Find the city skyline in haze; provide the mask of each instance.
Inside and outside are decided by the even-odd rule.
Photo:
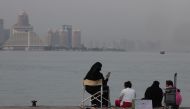
[[[115,41],[123,39],[136,40],[154,40],[152,41],[160,40],[164,41],[166,46],[173,46],[171,40],[177,40],[177,44],[183,47],[179,47],[179,49],[189,46],[188,42],[190,41],[189,35],[190,25],[190,1],[186,0],[161,0],[157,1],[147,0],[116,0],[96,0],[92,1],[86,0],[31,0],[33,1],[25,0],[17,0],[13,1],[7,0],[0,0],[0,18],[4,19],[4,24],[5,28],[10,28],[14,24],[15,24],[18,13],[22,10],[26,11],[30,17],[29,19],[31,24],[35,27],[34,31],[41,36],[46,36],[48,29],[53,28],[53,29],[61,27],[61,25],[66,24],[73,25],[80,28],[82,32],[82,40],[87,46],[92,41],[104,42],[109,41],[107,42]],[[185,44],[180,43],[185,41]]]

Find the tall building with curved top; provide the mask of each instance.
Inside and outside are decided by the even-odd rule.
[[[33,27],[29,24],[29,19],[28,15],[25,11],[21,11],[18,16],[17,21],[17,22],[14,26],[13,24],[13,29],[19,31],[33,31]]]
[[[28,14],[24,11],[23,11],[21,12],[20,12],[18,16],[17,23],[16,25],[23,26],[29,26],[30,25],[29,22]]]
[[[39,37],[33,30],[33,27],[30,25],[29,20],[28,14],[24,11],[20,12],[17,19],[17,23],[12,26],[11,30],[10,37],[7,42],[6,42],[4,46],[7,47],[9,48],[7,49],[15,49],[24,50],[33,49],[38,47],[43,46],[42,40]]]

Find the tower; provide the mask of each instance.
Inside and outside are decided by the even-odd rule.
[[[3,19],[0,19],[0,32],[3,30],[4,26],[4,24]]]
[[[52,46],[52,40],[53,34],[54,34],[52,29],[49,29],[47,37],[47,42],[48,46]]]
[[[62,28],[65,34],[66,48],[70,49],[71,47],[72,49],[72,25],[63,25],[63,27]]]
[[[16,31],[29,32],[33,31],[33,27],[29,24],[29,20],[28,15],[25,11],[21,11],[19,14],[17,19],[17,23],[14,25],[13,26],[13,30]]]
[[[4,41],[4,24],[3,19],[0,19],[0,47],[1,45]]]
[[[7,47],[9,48],[7,49],[13,49],[26,50],[35,48],[41,45],[43,45],[42,41],[41,40],[33,30],[33,27],[30,25],[28,15],[25,11],[23,11],[19,13],[16,24],[13,25],[11,29],[10,37],[6,42],[4,46]]]
[[[81,31],[78,29],[74,30],[73,29],[72,40],[72,48],[81,48]]]

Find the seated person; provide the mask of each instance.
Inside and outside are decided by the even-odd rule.
[[[124,89],[121,91],[120,96],[119,98],[115,100],[115,105],[119,107],[125,108],[130,107],[132,107],[132,100],[135,99],[136,94],[134,89],[130,88],[132,87],[132,83],[129,81],[128,81],[124,83]]]
[[[175,105],[172,105],[172,108],[177,109],[179,109],[179,105],[180,106],[182,101],[182,97],[181,94],[180,89],[179,89],[175,87],[174,86],[173,81],[171,80],[166,80],[166,87],[165,98],[166,100],[166,94],[171,92],[166,92],[171,89],[169,88],[175,88],[176,90],[176,98]],[[166,107],[170,105],[171,104],[167,104],[165,99],[165,103]]]
[[[109,86],[107,85],[108,79],[110,75],[110,73],[108,73],[107,77],[106,75],[106,80],[103,75],[100,71],[101,71],[102,65],[100,62],[96,62],[91,68],[87,74],[84,79],[86,82],[86,80],[90,82],[91,80],[91,85],[85,85],[85,89],[89,94],[93,95],[99,99],[97,100],[96,98],[95,100],[93,96],[91,99],[92,101],[91,102],[92,106],[99,107],[101,106],[100,100],[101,101],[100,93],[96,93],[99,92],[101,89],[101,85],[103,85],[103,95],[102,95],[105,99],[103,99],[102,98],[103,102],[102,105],[104,106],[108,106],[108,101],[106,100],[104,100],[107,99],[109,100]],[[94,80],[94,84],[93,82]],[[94,95],[95,94],[97,95]]]
[[[152,100],[153,108],[158,107],[162,107],[163,92],[161,88],[159,86],[160,83],[158,81],[154,81],[152,85],[146,89],[144,97],[144,99],[147,99]]]

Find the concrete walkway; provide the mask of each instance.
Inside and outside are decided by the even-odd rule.
[[[0,109],[83,109],[78,106],[39,106],[35,107],[29,106],[0,106]],[[179,109],[190,109],[190,107],[182,107]],[[114,107],[113,109],[115,109]]]
[[[82,109],[78,106],[38,106],[34,107],[30,106],[0,106],[0,109]]]

